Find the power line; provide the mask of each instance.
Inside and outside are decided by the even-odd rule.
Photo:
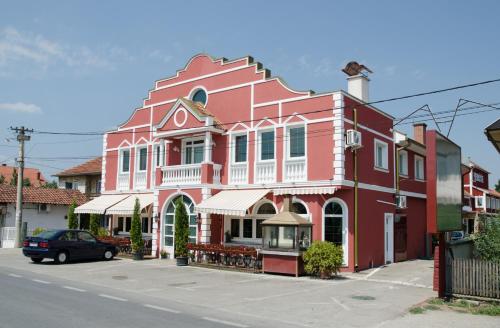
[[[489,80],[446,88],[440,89],[408,95],[396,97],[370,102],[364,102],[363,104],[357,105],[343,106],[342,109],[347,109],[351,107],[371,105],[407,99],[446,92],[493,83],[500,82],[500,78],[497,79]],[[103,135],[107,133],[112,134],[129,134],[134,132],[126,131],[119,131],[99,132],[95,131],[87,132],[69,132],[47,131],[40,131],[36,130],[35,133],[41,134],[64,135]],[[231,125],[241,123],[249,123],[263,120],[261,119],[253,119],[248,120],[241,120],[237,121],[220,123],[223,125]],[[334,108],[328,108],[326,109],[315,110],[299,113],[300,115],[319,113],[332,110]],[[266,119],[277,119],[295,116],[295,114],[291,114],[287,115],[275,116]],[[141,133],[150,132],[154,132],[154,130],[142,130]],[[183,130],[183,128],[177,128],[175,129],[169,129],[169,131]],[[210,127],[216,127],[218,123],[213,123]]]

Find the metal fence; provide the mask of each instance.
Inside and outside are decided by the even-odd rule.
[[[457,295],[480,297],[485,298],[500,299],[500,262],[484,261],[485,260],[456,258],[450,260],[449,265],[451,268],[452,294]]]

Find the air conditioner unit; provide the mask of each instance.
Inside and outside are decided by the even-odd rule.
[[[351,147],[353,149],[357,149],[361,147],[362,146],[361,141],[361,134],[359,131],[355,130],[347,130],[346,137],[346,145],[347,147]]]
[[[50,205],[48,204],[39,204],[38,211],[39,213],[46,212],[44,213],[49,213],[50,211]]]
[[[399,209],[403,209],[407,207],[407,198],[406,196],[398,195],[396,197],[396,207]]]

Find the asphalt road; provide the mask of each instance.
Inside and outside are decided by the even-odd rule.
[[[214,317],[201,317],[185,313],[172,307],[166,307],[163,301],[161,306],[150,302],[141,302],[133,296],[118,292],[92,288],[86,285],[73,282],[69,284],[66,280],[48,279],[27,275],[26,273],[0,272],[0,327],[5,328],[35,327],[40,328],[46,328],[97,327],[101,328],[124,327],[206,327],[248,327],[234,322],[226,322]]]

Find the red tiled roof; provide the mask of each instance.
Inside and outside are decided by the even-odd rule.
[[[78,206],[88,201],[87,200],[84,194],[77,190],[43,188],[33,187],[23,187],[23,203],[45,204],[64,205],[70,205],[74,200]],[[0,185],[0,203],[15,203],[16,201],[17,190],[16,186],[6,185]]]
[[[98,157],[84,163],[74,167],[65,170],[54,175],[59,177],[66,176],[88,175],[90,174],[94,175],[101,174],[102,168],[102,157]]]
[[[498,192],[495,190],[489,189],[488,192],[495,197],[496,197],[500,198],[500,192]]]
[[[24,179],[29,179],[32,186],[37,187],[44,185],[47,181],[43,175],[38,169],[32,168],[24,168]],[[2,165],[0,167],[0,173],[4,178],[4,184],[10,184],[14,170],[17,170],[17,168],[12,166]]]

